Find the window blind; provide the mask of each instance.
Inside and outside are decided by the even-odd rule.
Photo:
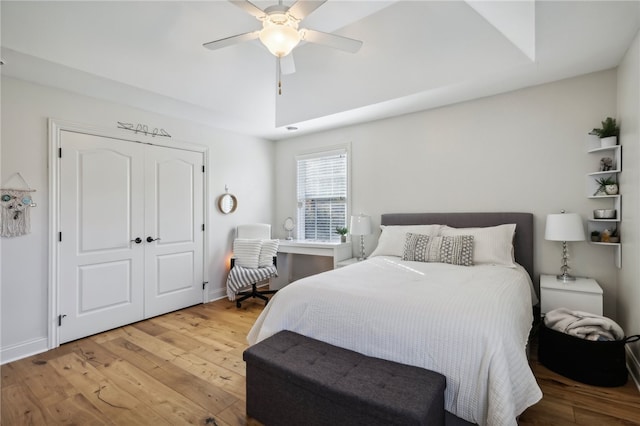
[[[340,236],[335,233],[336,227],[345,227],[347,218],[347,155],[346,150],[339,150],[330,152],[301,157],[297,157],[298,238],[309,240],[321,240],[326,241],[339,240]]]

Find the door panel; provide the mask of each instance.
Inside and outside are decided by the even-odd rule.
[[[178,158],[154,163],[157,195],[157,206],[152,206],[157,213],[157,235],[162,235],[162,239],[157,243],[160,245],[178,243],[193,242],[194,236],[195,219],[194,214],[194,198],[198,195],[194,193],[194,179],[199,171],[193,169],[199,165],[188,163]]]
[[[110,149],[85,150],[77,152],[77,160],[80,208],[78,220],[80,243],[79,251],[83,253],[99,250],[120,250],[129,248],[129,236],[131,232],[131,202],[133,197],[131,183],[132,160],[131,153],[124,154]]]
[[[62,343],[143,319],[143,276],[144,246],[129,241],[137,236],[143,237],[143,197],[134,195],[141,193],[143,186],[143,145],[73,132],[61,131],[62,157],[60,161],[60,198],[59,227],[62,239],[59,243],[59,315],[65,315],[58,339]]]
[[[191,289],[194,281],[194,252],[185,252],[179,253],[157,256],[158,278],[157,292],[160,296],[172,292]]]
[[[131,280],[131,264],[130,260],[112,262],[93,265],[86,265],[78,268],[79,273],[78,286],[78,300],[79,302],[77,310],[79,316],[90,314],[98,310],[125,305],[131,303],[132,299],[133,284]]]
[[[204,222],[203,188],[204,180],[202,153],[159,147],[149,146],[146,152],[145,228],[147,236],[158,240],[145,244],[145,315],[149,317],[203,302],[203,235],[202,226]]]

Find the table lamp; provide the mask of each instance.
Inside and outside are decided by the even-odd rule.
[[[360,241],[361,255],[358,260],[365,260],[364,235],[368,235],[372,233],[371,216],[360,214],[356,216],[351,216],[350,225],[350,233],[353,235],[360,235]]]
[[[545,239],[551,241],[561,241],[563,245],[562,254],[562,259],[561,274],[556,276],[557,279],[564,282],[570,281],[574,281],[576,278],[568,273],[569,269],[567,262],[568,256],[567,241],[585,241],[585,236],[583,224],[580,214],[572,213],[565,213],[564,210],[559,214],[548,214],[546,220]]]

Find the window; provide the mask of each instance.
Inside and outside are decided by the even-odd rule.
[[[298,238],[308,240],[321,240],[326,241],[339,240],[340,236],[335,233],[336,227],[346,227],[347,219],[347,149],[341,149],[297,157],[297,207]]]

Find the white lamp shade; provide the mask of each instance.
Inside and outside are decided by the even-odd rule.
[[[363,214],[355,216],[351,216],[350,225],[350,233],[353,235],[368,235],[372,233],[371,217]]]
[[[546,240],[555,241],[585,241],[585,235],[583,223],[580,215],[573,213],[562,213],[560,214],[549,214],[546,219],[545,238]]]

